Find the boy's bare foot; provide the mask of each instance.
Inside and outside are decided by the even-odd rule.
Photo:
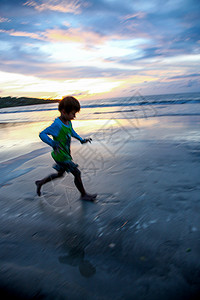
[[[37,187],[37,195],[40,196],[41,196],[41,189],[42,185],[40,181],[35,181],[35,183]]]
[[[83,196],[81,196],[81,200],[88,201],[95,201],[95,200],[97,196],[97,194],[86,194]]]

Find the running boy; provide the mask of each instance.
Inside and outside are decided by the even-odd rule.
[[[80,111],[80,105],[79,101],[75,98],[71,96],[67,96],[62,99],[59,104],[58,109],[60,113],[60,117],[56,118],[53,123],[39,134],[41,140],[51,146],[53,150],[51,154],[56,163],[53,168],[57,170],[57,173],[52,174],[42,179],[35,182],[37,189],[37,193],[39,197],[41,194],[41,189],[42,185],[57,178],[62,177],[65,171],[73,174],[74,178],[74,182],[81,195],[81,200],[94,201],[97,195],[95,194],[92,195],[87,193],[86,192],[81,179],[81,173],[79,169],[78,170],[78,165],[73,162],[71,155],[70,148],[71,136],[77,139],[83,144],[89,142],[91,143],[92,139],[91,138],[85,139],[82,138],[73,130],[71,120],[75,119],[76,113]],[[53,139],[50,138],[49,135],[53,137]]]

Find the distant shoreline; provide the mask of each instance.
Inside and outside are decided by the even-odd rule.
[[[12,97],[8,96],[10,97],[0,97],[0,110],[1,108],[14,107],[18,106],[35,105],[39,104],[56,103],[60,101],[58,100],[52,99],[54,100],[46,99],[31,98],[25,97]]]

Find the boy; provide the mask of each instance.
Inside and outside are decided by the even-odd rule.
[[[52,125],[47,128],[40,133],[39,136],[41,140],[51,146],[53,150],[51,154],[56,163],[54,167],[57,171],[57,173],[48,176],[42,179],[35,182],[37,189],[37,193],[39,197],[41,194],[41,189],[42,185],[50,181],[63,176],[64,172],[71,172],[74,177],[74,182],[81,195],[81,200],[94,201],[97,195],[95,194],[91,195],[86,192],[81,179],[81,173],[77,167],[79,166],[73,162],[71,157],[70,148],[71,136],[79,140],[83,144],[89,142],[91,143],[92,139],[91,138],[83,139],[73,130],[71,120],[75,119],[76,113],[80,111],[80,105],[79,101],[75,98],[71,96],[67,96],[62,99],[59,104],[58,109],[60,112],[60,117],[56,118],[52,124]],[[48,136],[50,135],[54,138],[52,139]]]

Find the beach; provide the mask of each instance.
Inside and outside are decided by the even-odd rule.
[[[39,120],[11,122],[3,121],[0,127],[2,141],[0,151],[1,173],[0,192],[0,263],[0,295],[5,298],[9,296],[13,299],[103,299],[166,300],[170,299],[183,300],[199,299],[200,293],[200,224],[199,220],[200,202],[200,104],[186,104],[177,105],[152,106],[142,111],[140,107],[125,107],[118,109],[114,116],[109,108],[94,111],[89,119],[79,117],[73,122],[75,131],[84,137],[92,137],[92,144],[82,145],[74,139],[71,146],[73,159],[79,166],[87,192],[98,194],[96,201],[92,203],[81,201],[73,182],[73,175],[67,174],[62,178],[44,185],[41,197],[37,196],[34,182],[56,171],[52,169],[53,161],[50,154],[51,148],[38,139],[38,133],[52,123],[50,119]],[[86,107],[82,114],[88,115]],[[56,112],[52,112],[51,117],[56,117]]]

